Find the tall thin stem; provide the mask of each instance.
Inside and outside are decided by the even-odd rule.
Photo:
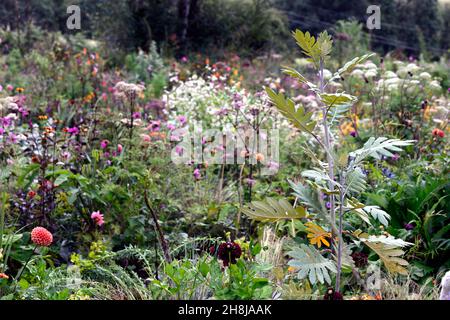
[[[339,198],[340,196],[339,203],[339,216],[338,235],[337,258],[337,270],[335,287],[335,291],[340,291],[340,282],[342,266],[342,250],[343,240],[342,236],[343,230],[343,218],[344,208],[343,203],[344,205],[345,194],[344,190],[340,189]],[[341,186],[344,186],[345,182],[345,178],[343,174],[341,174],[340,177],[340,182]]]
[[[322,122],[323,120],[324,139],[324,143],[325,151],[327,156],[328,168],[328,174],[331,181],[328,182],[328,186],[330,190],[334,189],[333,183],[335,174],[334,173],[334,159],[331,152],[332,148],[330,141],[330,134],[328,125],[327,116],[328,110],[326,105],[324,105],[322,111],[323,115]],[[335,223],[336,218],[335,215],[335,202],[334,195],[330,195],[330,214],[332,234],[333,235],[332,240],[336,236],[335,231],[336,230]],[[320,60],[319,77],[319,84],[320,92],[324,94],[324,80],[323,69],[324,71],[323,59]]]

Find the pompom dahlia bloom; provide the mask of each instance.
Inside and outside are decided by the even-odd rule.
[[[93,219],[96,225],[101,226],[104,224],[104,218],[103,214],[100,213],[100,211],[96,211],[91,214],[91,219]]]
[[[32,242],[39,246],[50,246],[53,241],[53,237],[51,233],[46,229],[42,227],[35,227],[31,232],[31,238]]]
[[[221,260],[222,260],[224,267],[229,266],[230,262],[232,264],[236,264],[237,260],[241,257],[242,253],[242,251],[238,243],[228,241],[221,244],[219,246],[217,250],[217,257]],[[215,250],[214,246],[210,248],[210,254],[214,254]]]

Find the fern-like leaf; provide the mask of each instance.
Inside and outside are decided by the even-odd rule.
[[[287,264],[299,270],[297,276],[300,279],[308,278],[311,284],[315,284],[317,281],[323,284],[325,282],[331,285],[331,278],[329,272],[336,273],[336,268],[334,262],[322,256],[321,253],[312,246],[308,246],[302,243],[301,245],[288,252],[288,255],[293,258]]]
[[[358,167],[357,167],[347,175],[347,181],[346,186],[349,191],[356,193],[360,193],[364,191],[367,187],[366,177],[362,171],[362,169]]]
[[[306,112],[303,106],[299,106],[296,110],[294,102],[290,99],[286,99],[282,93],[275,93],[271,88],[265,87],[266,91],[271,101],[277,108],[283,116],[287,118],[291,123],[299,129],[307,132],[312,133],[316,125],[316,121],[312,121],[312,112]]]
[[[402,151],[401,147],[407,146],[412,144],[416,141],[412,140],[409,140],[389,139],[385,137],[381,137],[377,138],[372,137],[364,144],[363,148],[362,148],[350,153],[350,156],[355,158],[354,164],[357,164],[364,160],[365,158],[370,157],[380,160],[382,156],[391,157],[394,155],[392,152],[398,152]]]
[[[408,275],[408,270],[405,268],[408,266],[408,262],[400,257],[405,254],[401,248],[412,244],[404,241],[400,239],[397,239],[391,236],[388,237],[384,236],[369,236],[366,234],[360,234],[359,237],[364,244],[365,244],[377,254],[380,258],[388,271],[392,273],[398,273],[404,275]]]
[[[334,74],[330,81],[337,80],[335,79],[340,79],[343,75],[353,71],[356,66],[374,55],[374,53],[370,53],[364,55],[360,57],[356,57],[350,61],[349,61]]]

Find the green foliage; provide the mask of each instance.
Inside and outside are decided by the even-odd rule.
[[[299,205],[295,208],[285,199],[281,199],[277,200],[272,198],[267,198],[263,201],[254,201],[246,207],[242,208],[242,212],[249,216],[251,218],[259,221],[268,222],[272,222],[280,220],[289,219],[299,219],[305,217],[306,213],[305,209]]]
[[[315,282],[331,284],[330,272],[336,273],[336,266],[331,260],[324,258],[320,252],[312,246],[301,244],[300,246],[295,248],[287,253],[293,259],[288,262],[289,265],[299,270],[297,276],[300,279],[308,278],[311,284],[317,284]]]
[[[301,106],[296,107],[294,103],[291,99],[286,99],[282,93],[276,94],[271,88],[266,88],[267,93],[272,102],[283,115],[295,126],[301,130],[308,132],[312,132],[316,126],[316,122],[312,120],[312,112],[308,112]]]

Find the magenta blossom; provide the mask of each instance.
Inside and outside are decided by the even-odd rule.
[[[91,218],[97,226],[102,226],[104,223],[104,218],[103,214],[100,213],[100,211],[96,211],[91,214]]]
[[[107,140],[102,140],[100,145],[102,149],[106,149],[108,146],[109,145],[109,141]]]
[[[199,180],[201,178],[201,174],[199,169],[197,168],[196,168],[193,173],[194,178],[197,180]]]
[[[67,131],[69,133],[72,135],[78,135],[80,131],[79,131],[78,127],[71,127],[73,128],[68,128]]]

